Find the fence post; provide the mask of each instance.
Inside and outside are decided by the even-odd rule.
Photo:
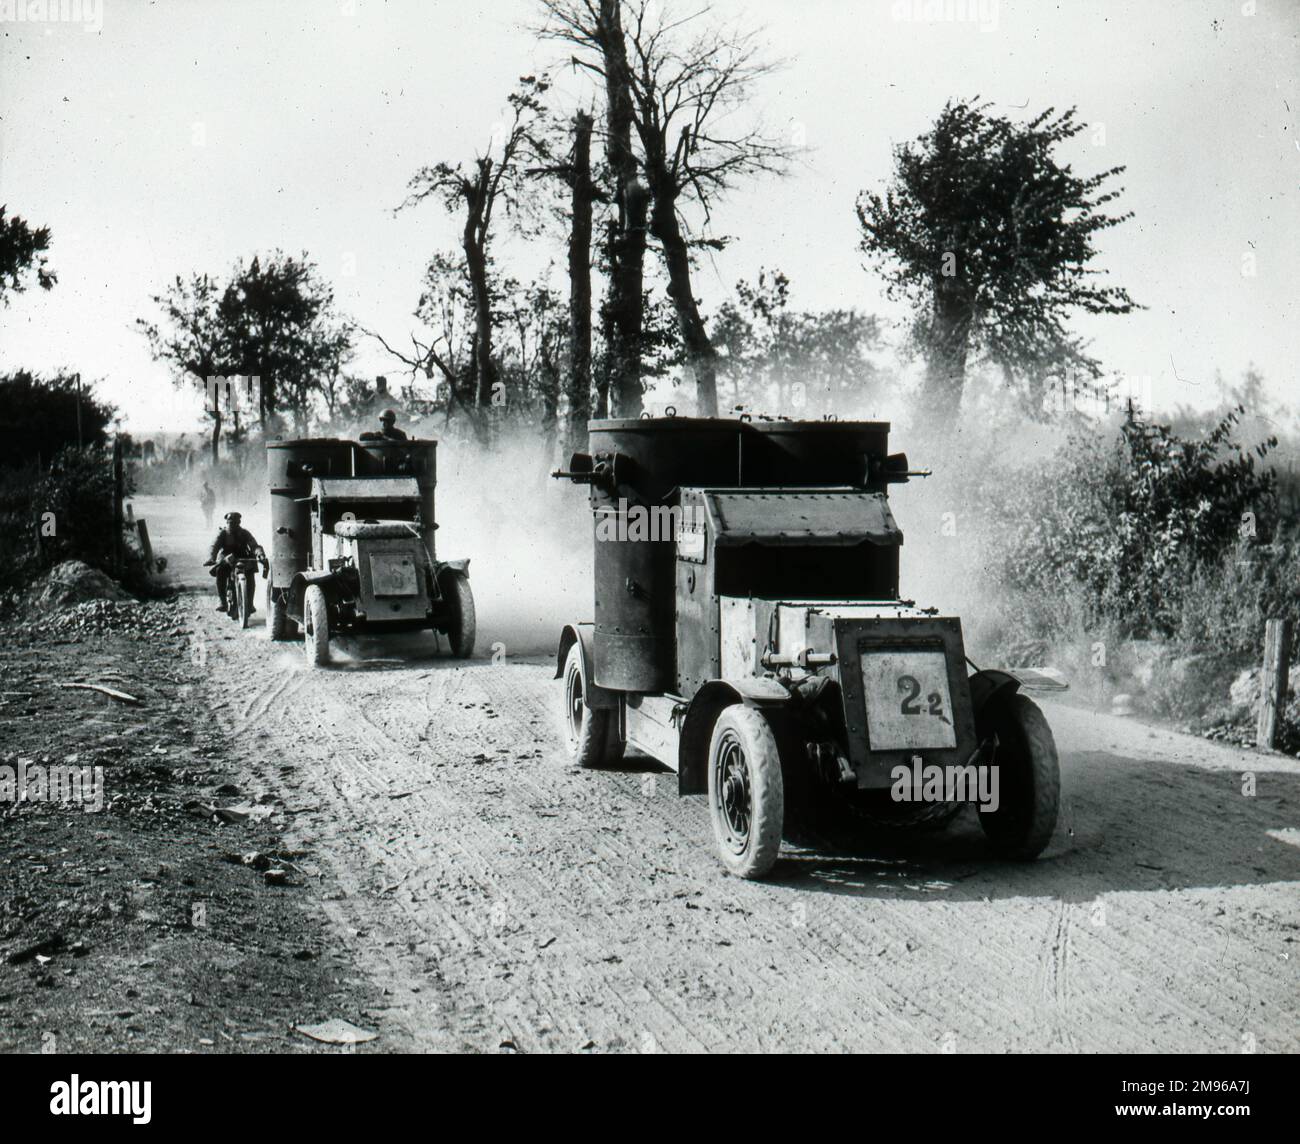
[[[1261,675],[1261,694],[1257,730],[1257,747],[1263,749],[1275,749],[1278,727],[1288,685],[1290,647],[1292,635],[1292,624],[1290,620],[1270,619],[1266,623],[1266,633],[1263,665]]]
[[[113,546],[115,575],[119,579],[123,576],[125,565],[124,538],[123,540],[125,479],[121,439],[120,436],[115,436],[112,454],[113,492],[113,525],[114,531]]]
[[[145,518],[137,518],[135,522],[136,530],[148,572],[152,574],[155,570],[155,560],[152,548],[151,541]]]

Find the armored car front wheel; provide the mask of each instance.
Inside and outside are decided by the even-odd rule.
[[[270,638],[274,641],[283,641],[289,639],[293,633],[294,626],[288,615],[288,604],[283,595],[277,595],[273,594],[269,604],[270,616],[269,622]]]
[[[323,591],[318,585],[312,584],[307,587],[303,600],[304,643],[305,655],[308,665],[313,667],[327,665],[330,659],[329,642],[328,605]]]
[[[472,655],[476,638],[476,614],[473,596],[468,577],[462,573],[454,570],[447,570],[440,579],[440,585],[448,611],[447,634],[452,655],[457,658],[468,658]]]
[[[977,816],[992,848],[1003,857],[1021,860],[1035,859],[1050,841],[1057,821],[1059,802],[1059,767],[1057,750],[1051,730],[1040,708],[1024,695],[1013,694],[998,714],[996,726],[997,745],[992,764],[997,768],[999,796],[998,808],[993,811],[978,810]]]
[[[759,879],[769,872],[778,856],[784,825],[784,783],[778,745],[770,725],[758,710],[740,705],[724,707],[714,726],[709,749],[708,772],[708,798],[713,831],[723,863],[733,875],[748,879]]]
[[[587,705],[587,686],[580,649],[576,643],[567,654],[564,673],[566,722],[570,754],[576,764],[584,768],[613,764],[621,760],[625,745],[619,734],[617,709],[613,708],[593,708]]]

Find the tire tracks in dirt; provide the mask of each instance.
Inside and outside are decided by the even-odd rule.
[[[213,689],[229,699],[222,717],[294,773],[283,797],[300,808],[294,833],[317,853],[342,894],[324,907],[357,965],[390,991],[382,1025],[394,1040],[429,1049],[606,1050],[1092,1051],[1119,1048],[1230,1048],[1254,1010],[1261,1048],[1296,1047],[1294,964],[1280,960],[1286,929],[1251,928],[1251,910],[1278,910],[1300,873],[1294,848],[1258,842],[1261,803],[1200,806],[1231,760],[1217,755],[1207,771],[1168,761],[1169,744],[1159,742],[1152,774],[1115,753],[1064,749],[1070,825],[1038,864],[1018,867],[989,860],[973,816],[906,851],[787,849],[772,881],[747,884],[725,877],[715,862],[703,800],[677,798],[675,777],[637,759],[606,771],[578,772],[563,755],[551,663],[352,660],[335,669],[309,674],[292,644],[276,647],[248,631],[213,657]],[[1219,966],[1224,925],[1213,911],[1226,909],[1242,942],[1238,960]],[[1092,747],[1094,731],[1065,714],[1059,739]],[[1105,925],[1088,924],[1090,902],[1105,902]],[[1272,1009],[1243,1009],[1243,998],[1274,998]],[[1296,775],[1283,771],[1286,796],[1300,790]],[[268,782],[287,782],[270,764]]]

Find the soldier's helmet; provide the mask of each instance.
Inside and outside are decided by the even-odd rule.
[[[238,512],[230,512],[225,515],[225,519],[227,523],[233,526],[238,526],[242,520],[242,515]]]
[[[384,410],[379,419],[382,424],[389,425],[394,424],[396,420],[395,410],[389,409]]]

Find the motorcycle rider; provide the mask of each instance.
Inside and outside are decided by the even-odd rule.
[[[226,527],[220,530],[212,544],[206,566],[212,567],[212,572],[216,577],[219,600],[218,611],[228,611],[228,592],[231,588],[231,577],[236,562],[241,559],[256,558],[261,564],[266,565],[266,554],[250,532],[242,527],[242,515],[238,512],[230,512],[225,515]],[[257,609],[250,600],[250,614]]]

